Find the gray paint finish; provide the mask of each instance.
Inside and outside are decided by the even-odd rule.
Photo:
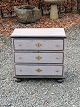
[[[23,65],[16,65],[15,67],[16,71],[16,75],[62,75],[62,72],[63,66],[31,66],[25,65],[27,66]]]
[[[33,41],[33,37],[31,40],[23,39],[14,39],[14,44],[15,50],[63,50],[63,40],[62,39],[60,40],[51,40],[47,39],[43,40],[42,38],[42,40],[38,39],[34,39]]]
[[[63,63],[63,53],[15,53],[15,62],[18,63]]]
[[[13,47],[14,65],[15,77],[18,78],[36,78],[49,78],[47,77],[56,78],[63,78],[64,76],[64,70],[63,72],[64,64],[64,38],[66,37],[65,32],[63,28],[32,28],[28,29],[24,28],[23,29],[19,28],[21,29],[15,29],[11,36],[12,38],[13,43]]]
[[[64,28],[16,28],[12,34],[11,35],[12,38],[17,37],[22,37],[20,38],[27,37],[38,37],[36,38],[41,37],[48,37],[51,38],[49,37],[58,38],[60,37],[61,38],[65,38],[66,37],[65,33]]]

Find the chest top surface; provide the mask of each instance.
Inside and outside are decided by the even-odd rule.
[[[13,33],[11,35],[12,38],[19,37],[58,37],[65,38],[66,37],[64,28],[18,28],[14,29]]]

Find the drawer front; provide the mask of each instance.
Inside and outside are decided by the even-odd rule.
[[[17,50],[63,50],[63,39],[57,40],[38,40],[32,39],[34,40],[29,40],[25,39],[27,40],[23,39],[23,40],[18,39],[14,39],[14,49]]]
[[[18,63],[63,63],[63,53],[15,53],[15,62]]]
[[[55,75],[62,76],[63,72],[63,66],[35,66],[21,65],[15,65],[16,75]]]

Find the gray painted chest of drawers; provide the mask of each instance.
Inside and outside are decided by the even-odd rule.
[[[14,66],[15,75],[16,79],[27,78],[55,78],[60,79],[64,78],[64,38],[66,37],[65,33],[64,28],[16,28],[12,34],[11,35],[13,48]]]

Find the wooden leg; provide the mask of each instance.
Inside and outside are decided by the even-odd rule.
[[[65,82],[64,81],[64,79],[62,78],[60,78],[55,80],[59,83]]]
[[[21,82],[23,80],[20,78],[15,78],[15,82]]]

